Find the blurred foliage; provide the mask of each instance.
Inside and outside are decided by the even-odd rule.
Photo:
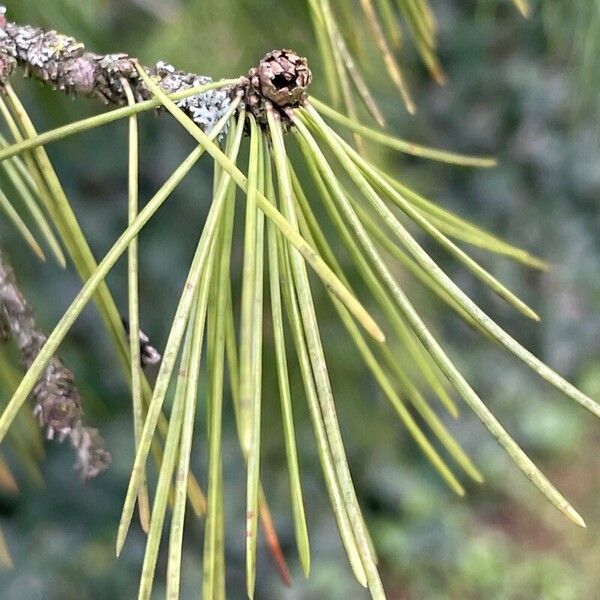
[[[600,114],[600,105],[597,92],[600,81],[600,65],[597,57],[600,51],[600,4],[594,1],[579,3],[574,3],[563,0],[558,2],[543,2],[541,15],[543,19],[545,30],[552,45],[553,52],[561,54],[567,60],[573,75],[572,81],[575,98],[575,108],[577,113],[587,114],[597,119]],[[565,28],[565,23],[570,24]]]
[[[441,0],[432,3],[440,24],[440,58],[449,80],[443,89],[432,83],[410,50],[404,60],[418,109],[416,117],[406,116],[393,89],[377,88],[378,72],[371,75],[392,131],[408,138],[460,151],[493,153],[499,156],[499,168],[482,173],[383,154],[378,159],[434,199],[551,261],[549,274],[533,274],[499,258],[485,257],[488,266],[543,314],[541,326],[522,322],[440,253],[432,253],[468,293],[485,304],[521,342],[593,396],[600,397],[600,213],[597,208],[600,155],[595,111],[575,111],[596,96],[598,67],[597,38],[582,35],[594,17],[573,14],[568,2],[538,3],[529,22],[520,19],[509,2]],[[348,354],[348,342],[334,316],[324,310],[328,357],[353,474],[378,548],[389,598],[594,599],[600,586],[600,508],[598,501],[600,436],[596,423],[452,317],[441,315],[436,320],[463,371],[514,436],[584,514],[589,531],[578,531],[555,516],[552,507],[539,509],[536,494],[470,414],[449,426],[477,459],[488,480],[483,488],[472,487],[464,501],[452,497],[400,428],[355,354]],[[14,555],[15,571],[0,573],[0,597],[4,600],[129,598],[135,594],[144,543],[140,531],[131,536],[119,561],[114,558],[114,537],[133,454],[129,397],[114,354],[94,309],[88,309],[60,352],[77,373],[90,419],[103,431],[115,461],[103,478],[83,485],[70,469],[69,449],[47,444],[48,460],[41,465],[46,487],[36,486],[9,453],[21,489],[19,495],[0,497],[0,521]],[[225,77],[242,73],[271,47],[292,47],[318,63],[307,8],[303,0],[208,0],[204,2],[137,0],[54,0],[43,3],[6,2],[12,18],[69,32],[99,51],[126,50],[148,62],[164,58],[183,68]],[[257,598],[361,598],[361,592],[351,578],[323,487],[308,417],[300,406],[298,440],[315,562],[311,580],[303,581],[293,555],[293,539],[276,396],[266,402],[264,431],[278,432],[264,439],[265,486],[272,501],[276,523],[293,566],[294,588],[284,592],[262,543]],[[164,342],[197,228],[203,222],[210,171],[207,163],[188,177],[175,199],[140,237],[142,326],[160,346]],[[49,149],[97,256],[103,254],[126,221],[125,124],[71,139]],[[227,520],[228,584],[230,598],[242,597],[244,586],[243,521],[244,481],[231,410],[227,409],[225,437],[225,485],[228,492]],[[47,329],[57,320],[79,286],[76,276],[15,250],[12,255],[24,287]],[[142,198],[156,189],[191,144],[169,119],[142,119]],[[100,109],[95,103],[73,102],[28,82],[18,88],[41,131]],[[184,598],[198,597],[202,524],[191,521],[185,539]],[[122,260],[108,281],[125,308],[126,269]],[[20,240],[2,228],[4,246],[19,248]],[[195,456],[194,470],[205,473],[207,456]],[[325,95],[317,66],[315,95]],[[267,370],[265,386],[275,389],[275,374]],[[598,11],[598,2],[580,3]],[[434,318],[436,307],[422,307]],[[585,76],[585,86],[572,83]]]

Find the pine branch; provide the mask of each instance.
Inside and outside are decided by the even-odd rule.
[[[104,449],[104,442],[98,430],[84,425],[80,394],[75,383],[73,374],[58,357],[52,357],[32,392],[35,402],[34,414],[38,417],[41,426],[46,430],[48,439],[52,439],[57,435],[60,441],[69,438],[77,456],[75,467],[85,479],[95,477],[109,466],[111,459],[110,453]],[[18,285],[12,268],[5,253],[0,250],[0,340],[5,341],[12,338],[18,348],[22,367],[28,370],[46,341],[46,335],[37,327],[34,313]]]
[[[108,105],[124,106],[128,103],[123,82],[127,81],[137,102],[149,99],[152,95],[136,69],[136,59],[124,53],[99,54],[87,51],[84,44],[69,36],[28,25],[21,25],[7,21],[5,16],[6,8],[0,5],[0,84],[11,76],[19,66],[27,77],[32,77],[53,89],[62,91],[70,95],[80,94],[85,96],[98,98]],[[228,88],[207,91],[178,101],[177,105],[199,126],[205,131],[210,131],[231,104],[231,94]],[[155,66],[143,68],[159,83],[161,88],[169,94],[199,86],[213,81],[210,77],[182,71],[160,60]]]

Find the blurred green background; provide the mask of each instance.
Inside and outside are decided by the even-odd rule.
[[[600,153],[597,103],[599,63],[590,15],[599,15],[598,0],[591,0],[578,12],[566,1],[535,4],[532,19],[523,21],[509,1],[436,0],[433,4],[440,23],[440,57],[450,79],[443,89],[430,82],[408,44],[401,57],[419,109],[415,118],[406,115],[364,33],[370,76],[394,133],[422,143],[465,152],[496,154],[500,166],[484,171],[448,167],[372,149],[374,157],[392,173],[430,197],[547,259],[553,266],[549,273],[533,273],[499,258],[476,254],[543,316],[539,326],[523,321],[434,248],[430,249],[459,284],[532,351],[597,399],[600,395]],[[466,409],[452,428],[488,479],[484,487],[469,486],[467,498],[458,499],[448,491],[409,439],[348,342],[323,293],[317,289],[332,380],[352,470],[381,561],[382,573],[390,599],[600,599],[600,425],[537,378],[524,367],[424,298],[420,308],[434,321],[452,356],[501,421],[588,521],[588,531],[577,530],[546,504]],[[0,573],[1,600],[133,598],[145,541],[136,523],[120,560],[114,558],[115,532],[132,460],[133,442],[128,391],[109,341],[93,308],[88,308],[67,339],[60,354],[73,367],[85,399],[88,422],[100,428],[113,455],[113,467],[98,479],[83,484],[72,469],[70,448],[48,443],[43,487],[30,482],[8,450],[22,491],[16,496],[0,496],[0,520],[15,560],[15,570]],[[7,2],[9,18],[57,29],[76,36],[97,52],[127,51],[150,63],[161,58],[190,71],[221,77],[242,74],[272,47],[291,47],[309,57],[315,75],[314,94],[326,94],[305,0],[112,0]],[[260,547],[257,599],[358,599],[367,597],[352,579],[329,506],[298,380],[294,380],[302,475],[313,554],[312,578],[304,581],[296,561],[275,378],[266,361],[263,479],[293,576],[293,588],[283,588],[263,542]],[[142,326],[159,348],[163,346],[209,197],[211,166],[208,160],[195,170],[140,236]],[[126,223],[126,123],[118,123],[50,146],[49,152],[97,257],[106,251]],[[10,251],[20,280],[46,330],[50,330],[79,288],[76,274],[36,262],[5,223],[1,227],[2,245]],[[244,469],[228,408],[225,432],[226,538],[228,598],[244,598]],[[141,187],[146,199],[174,169],[192,145],[185,133],[168,117],[143,116]],[[64,98],[30,81],[14,81],[40,131],[103,110],[97,102]],[[190,516],[185,537],[183,598],[198,598],[203,525]],[[125,313],[126,305],[126,265],[122,259],[108,280]],[[198,442],[193,468],[204,483],[205,446]],[[163,597],[164,554],[160,554],[155,597]],[[233,257],[241,265],[240,243]]]

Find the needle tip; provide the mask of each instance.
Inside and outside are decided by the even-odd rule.
[[[119,533],[117,537],[116,546],[116,557],[118,558],[121,554],[124,543],[124,541],[123,536]]]
[[[448,405],[447,409],[450,415],[456,420],[459,418],[460,414],[456,404],[453,403]]]
[[[475,471],[472,476],[473,476],[474,481],[479,484],[483,484],[485,483],[485,479],[482,474],[478,471]]]
[[[572,507],[568,506],[566,510],[567,516],[577,525],[582,528],[586,529],[587,525],[581,516]]]

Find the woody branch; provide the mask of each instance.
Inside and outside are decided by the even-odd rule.
[[[136,69],[136,59],[124,53],[99,54],[88,51],[83,44],[69,36],[29,25],[20,25],[6,20],[5,7],[0,6],[0,87],[20,66],[27,77],[32,77],[53,89],[72,95],[78,94],[101,99],[107,105],[125,105],[127,101],[124,82],[128,83],[137,101],[148,100],[152,95]],[[284,122],[287,122],[285,108],[297,106],[307,99],[306,91],[313,78],[306,60],[290,50],[274,50],[266,55],[257,67],[250,69],[247,77],[240,77],[238,85],[207,91],[175,102],[203,131],[209,131],[227,110],[234,95],[243,95],[243,105],[254,114],[260,123],[266,123],[265,108],[270,105],[280,112]],[[210,77],[182,71],[163,61],[159,61],[156,65],[144,68],[149,75],[155,79],[163,90],[171,94],[212,82]]]
[[[58,357],[52,357],[33,391],[35,402],[34,412],[50,439],[57,436],[61,441],[68,437],[77,454],[76,467],[84,478],[94,477],[106,469],[110,464],[111,456],[104,448],[104,442],[98,431],[84,425],[80,394],[75,383],[73,374]],[[25,369],[29,368],[45,343],[47,337],[37,326],[33,311],[19,287],[12,268],[5,253],[0,250],[0,338],[4,341],[13,340],[19,352],[21,365]]]
[[[98,98],[108,105],[125,105],[128,101],[122,81],[127,81],[137,101],[147,100],[151,95],[136,68],[136,60],[125,53],[99,54],[87,51],[84,45],[70,36],[28,25],[20,25],[6,20],[5,7],[0,6],[0,84],[8,79],[19,67],[24,70],[25,76],[34,78],[53,89],[72,95],[80,95]],[[186,112],[190,118],[205,131],[209,131],[227,109],[231,101],[229,88],[209,91],[178,101],[178,106]],[[155,66],[145,68],[166,92],[173,93],[206,84],[213,80],[209,77],[181,71],[160,60]]]

